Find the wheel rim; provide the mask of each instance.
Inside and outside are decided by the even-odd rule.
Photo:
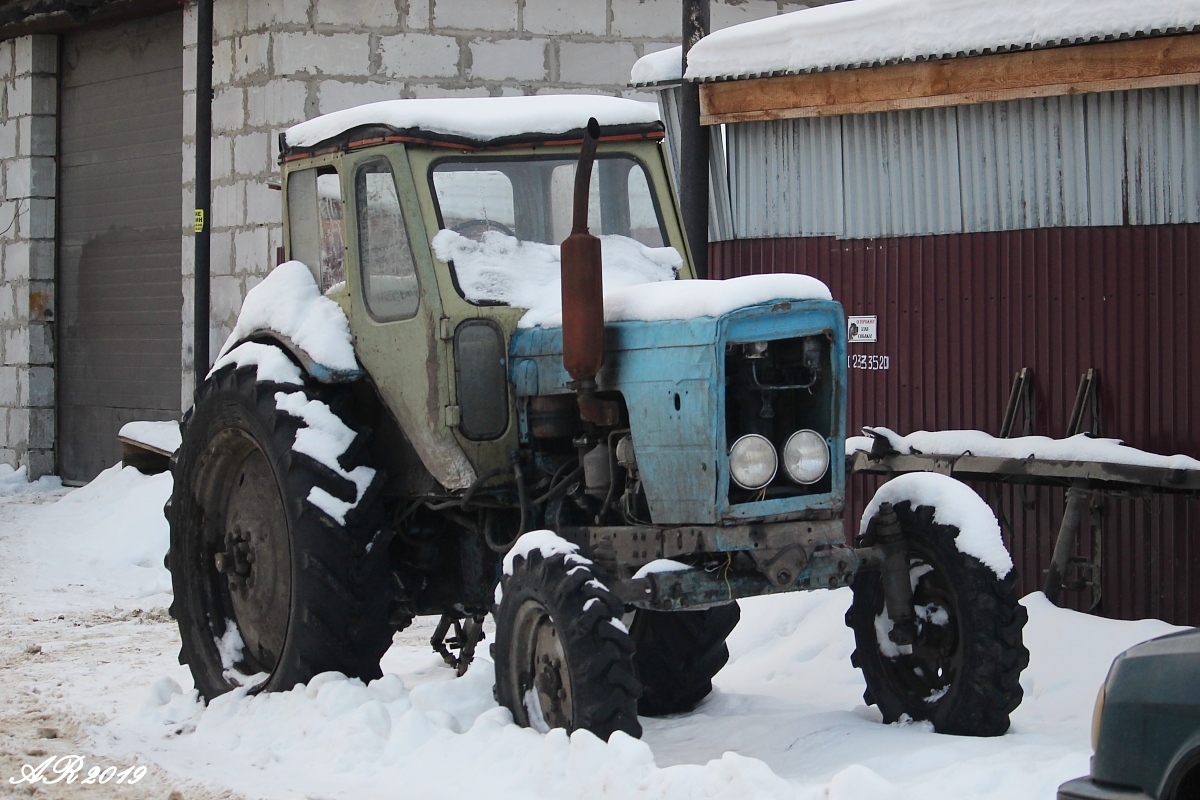
[[[876,612],[876,631],[880,639],[883,665],[889,680],[901,690],[902,695],[921,700],[927,705],[936,704],[951,688],[959,672],[961,653],[957,596],[942,570],[936,569],[930,561],[910,546],[910,575],[916,578],[913,594],[913,604],[917,614],[917,636],[912,645],[896,647],[886,638],[891,624],[881,624],[880,619],[887,619],[883,593],[879,591]],[[900,652],[891,656],[883,649],[890,645]]]
[[[230,660],[229,642],[218,645],[226,679],[239,684],[229,669],[247,675],[272,672],[278,663],[285,643],[290,612],[291,586],[290,538],[285,507],[273,471],[263,451],[251,437],[239,430],[228,430],[213,438],[200,471],[201,498],[206,526],[202,557],[208,576],[208,592],[214,636],[219,639],[229,636],[229,622],[235,624],[243,645],[239,656]]]
[[[544,733],[553,728],[572,729],[573,705],[572,689],[566,656],[561,639],[547,610],[540,602],[531,599],[526,601],[518,611],[515,629],[516,657],[519,661],[515,674],[518,681],[517,694],[521,701],[529,726]]]

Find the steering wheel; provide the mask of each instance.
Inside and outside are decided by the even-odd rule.
[[[489,231],[496,231],[517,239],[515,232],[504,224],[491,220],[481,218],[464,220],[449,229],[477,242],[482,241],[483,234]]]

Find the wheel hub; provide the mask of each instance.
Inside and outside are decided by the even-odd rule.
[[[217,571],[226,576],[231,591],[241,592],[246,589],[253,589],[255,582],[253,567],[256,557],[253,539],[240,525],[234,525],[224,536],[225,549],[216,554],[214,560]]]
[[[251,674],[272,671],[283,650],[290,615],[291,573],[290,539],[286,513],[274,475],[261,449],[247,446],[243,439],[241,455],[224,462],[226,495],[216,506],[224,512],[214,522],[211,556],[216,579],[224,584],[226,614],[237,626],[244,643],[240,669]]]
[[[518,618],[517,630],[527,649],[523,662],[526,666],[521,672],[519,696],[524,697],[530,725],[536,728],[543,722],[547,729],[573,727],[573,699],[570,675],[565,651],[553,621],[546,610],[539,602],[531,600],[523,606]],[[531,707],[536,702],[536,708]]]

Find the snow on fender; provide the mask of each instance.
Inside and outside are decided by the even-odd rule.
[[[999,579],[1005,578],[1013,568],[1011,556],[1004,545],[999,524],[992,510],[975,491],[963,483],[950,477],[934,473],[917,472],[901,475],[885,483],[876,493],[864,511],[859,529],[864,532],[884,501],[894,505],[908,500],[914,509],[921,505],[934,508],[934,521],[938,524],[956,527],[959,531],[955,539],[957,551],[975,558],[994,572]]]
[[[264,359],[261,352],[245,346],[245,340],[261,331],[270,331],[294,348],[310,373],[320,381],[341,380],[358,377],[361,372],[352,344],[348,319],[340,306],[322,294],[309,268],[299,261],[290,261],[278,266],[246,294],[235,326],[218,354],[213,371],[231,361],[239,365],[258,364]],[[272,362],[272,369],[277,371],[282,368]],[[282,382],[295,383],[288,378]]]

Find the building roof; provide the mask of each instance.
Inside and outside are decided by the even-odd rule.
[[[849,0],[737,25],[706,36],[689,51],[687,79],[717,81],[847,69],[1200,31],[1200,0]],[[672,77],[663,70],[670,65],[670,57],[656,52],[634,66],[634,81],[643,84],[664,82]]]
[[[390,136],[473,146],[496,146],[553,139],[581,139],[589,119],[595,117],[607,135],[625,131],[644,133],[662,131],[657,104],[605,96],[573,95],[544,95],[523,97],[412,99],[377,102],[324,115],[296,125],[287,130],[283,137],[285,148],[314,148],[324,143],[332,143],[352,131],[374,129]]]

